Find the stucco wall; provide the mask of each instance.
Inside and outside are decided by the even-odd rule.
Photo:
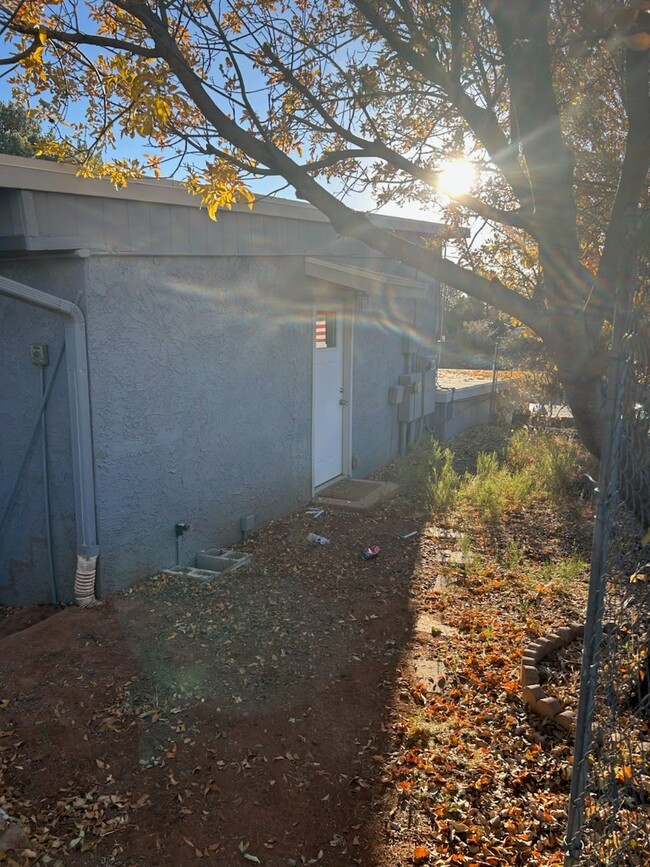
[[[227,545],[240,538],[240,516],[254,512],[259,526],[307,502],[311,495],[311,296],[304,283],[302,259],[163,258],[133,257],[92,257],[89,268],[89,341],[101,564],[100,584],[103,595],[176,562],[174,523],[190,521],[195,528],[183,538],[183,564],[192,563],[199,548]]]
[[[193,564],[198,549],[228,545],[240,539],[240,517],[254,513],[258,527],[309,502],[312,491],[312,414],[313,292],[341,294],[334,286],[324,287],[305,277],[303,256],[239,257],[150,256],[94,255],[88,260],[61,258],[3,265],[3,274],[80,303],[87,320],[100,563],[98,589],[103,596],[176,563],[175,523],[186,520],[195,528],[183,537],[182,564]],[[388,389],[404,370],[403,337],[409,335],[422,345],[431,342],[434,302],[371,298],[368,307],[354,313],[351,453],[359,459],[352,475],[361,478],[398,455],[397,407],[388,405]],[[0,395],[3,430],[0,446],[0,504],[5,498],[39,401],[39,372],[29,362],[29,343],[48,342],[53,360],[64,336],[61,318],[0,298],[0,335],[9,376],[4,378]],[[37,438],[1,541],[0,602],[15,604],[50,600],[44,529],[40,442]],[[62,366],[48,413],[56,569],[63,598],[70,601],[73,589],[75,536],[65,371]]]
[[[382,298],[371,298],[368,308],[359,310],[355,318],[353,386],[354,390],[354,410],[352,426],[352,454],[359,460],[351,475],[362,479],[398,455],[399,441],[398,407],[389,405],[388,398],[389,387],[398,384],[399,377],[414,358],[405,359],[403,339],[410,338],[412,347],[432,344],[436,309],[434,297],[430,300],[402,299],[388,303]],[[412,435],[417,435],[418,422],[412,424]]]
[[[52,598],[46,540],[41,432],[39,427],[13,499],[8,505],[8,497],[15,481],[41,401],[40,370],[30,362],[30,343],[48,343],[51,366],[46,371],[47,380],[51,377],[55,361],[64,343],[64,321],[62,317],[0,296],[0,346],[2,350],[2,375],[0,379],[0,518],[9,504],[7,518],[0,532],[0,603],[10,605],[51,602]],[[75,567],[75,523],[72,484],[68,396],[64,356],[55,380],[46,415],[48,431],[48,456],[55,576],[60,598],[64,601],[71,601]],[[0,273],[84,306],[83,294],[84,262],[69,259],[52,262],[3,263]]]
[[[492,397],[489,391],[477,396],[467,398],[463,396],[463,389],[457,389],[454,402],[439,403],[436,409],[436,431],[441,441],[447,441],[468,429],[479,424],[484,424],[489,422]]]

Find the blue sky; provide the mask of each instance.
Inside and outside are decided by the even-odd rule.
[[[379,212],[385,214],[429,220],[440,220],[440,211],[431,206],[424,207],[418,203],[406,206],[389,203],[381,208]],[[130,158],[141,158],[145,152],[156,153],[154,149],[142,139],[124,136],[118,139],[117,149],[109,154],[109,158],[117,157]],[[294,191],[282,178],[258,179],[250,184],[251,188],[257,195],[271,195],[276,194],[284,198],[296,199]],[[376,207],[370,190],[360,193],[346,196],[346,202],[351,206],[363,211],[375,211]],[[10,80],[11,74],[10,68],[0,69],[0,100],[10,102],[12,98]],[[172,160],[161,167],[162,175],[171,174],[178,165],[176,161]],[[76,107],[72,105],[70,110],[72,119],[82,119],[83,105]],[[183,173],[181,168],[173,176],[182,180]],[[197,164],[200,160],[199,156],[193,160]],[[332,192],[336,192],[332,186],[327,188]]]

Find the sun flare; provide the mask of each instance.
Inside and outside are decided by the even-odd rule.
[[[449,163],[443,167],[440,173],[438,183],[441,191],[451,196],[461,196],[468,193],[476,180],[476,175],[474,167],[471,163],[463,159],[458,159]]]

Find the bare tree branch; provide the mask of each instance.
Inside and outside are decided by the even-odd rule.
[[[367,0],[351,0],[355,6],[367,20],[406,63],[426,79],[431,81],[442,89],[485,147],[494,163],[498,166],[509,183],[520,202],[525,203],[528,199],[528,185],[511,146],[503,134],[493,113],[479,106],[463,91],[429,49],[421,53],[402,40],[394,29]]]
[[[130,10],[144,25],[164,58],[190,98],[220,135],[241,151],[249,154],[258,162],[269,167],[288,180],[300,196],[308,200],[330,219],[331,223],[341,234],[355,237],[391,258],[401,261],[434,278],[458,288],[506,311],[535,330],[542,336],[548,334],[549,321],[544,311],[516,292],[496,280],[489,280],[472,273],[426,248],[407,241],[374,225],[370,219],[348,207],[314,181],[304,167],[297,164],[283,151],[271,143],[261,141],[233,121],[216,105],[160,20],[149,8],[139,4]]]

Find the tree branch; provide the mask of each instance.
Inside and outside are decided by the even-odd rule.
[[[123,40],[73,31],[68,32],[50,28],[45,28],[43,32],[47,35],[48,40],[77,45],[91,45],[109,48],[134,54],[141,57],[154,58],[158,57],[158,51]],[[40,31],[36,28],[15,24],[11,24],[12,31],[26,35],[32,35],[38,39]]]
[[[528,198],[528,185],[519,165],[516,154],[501,129],[492,111],[477,105],[444,68],[433,52],[427,49],[422,54],[403,40],[389,22],[385,20],[368,0],[352,0],[353,4],[373,28],[384,38],[387,43],[399,56],[424,78],[440,87],[486,149],[491,159],[499,168],[510,185],[520,202],[525,203]]]
[[[17,54],[6,58],[0,58],[0,65],[14,65],[33,54],[41,44],[40,40],[37,36],[28,48]]]
[[[433,190],[437,190],[437,173],[413,162],[381,141],[370,141],[353,133],[337,121],[314,94],[298,80],[294,74],[271,49],[267,44],[262,48],[271,62],[283,75],[288,82],[312,107],[322,118],[327,125],[325,129],[335,132],[358,148],[357,152],[344,152],[346,158],[351,155],[358,157],[379,158],[423,182]],[[528,225],[525,215],[520,211],[503,211],[467,194],[462,196],[449,196],[455,201],[465,206],[483,218],[518,228],[524,228]],[[332,157],[328,156],[307,166],[310,171],[333,164]],[[302,124],[307,122],[301,118]]]
[[[168,64],[190,98],[219,135],[258,162],[273,169],[293,186],[300,197],[307,200],[324,214],[341,234],[357,238],[390,258],[400,261],[444,283],[454,286],[480,300],[498,307],[528,325],[543,338],[549,336],[549,323],[546,313],[523,296],[510,289],[497,280],[488,280],[469,271],[422,246],[417,245],[374,225],[368,217],[349,208],[317,183],[305,169],[272,143],[261,141],[230,118],[217,106],[167,30],[150,8],[143,4],[133,5],[130,10],[144,25],[158,48],[159,54]]]

